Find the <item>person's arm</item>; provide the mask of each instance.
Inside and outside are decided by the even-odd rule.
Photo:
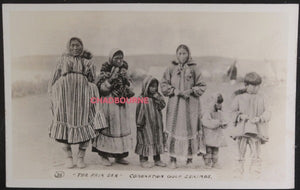
[[[254,123],[265,123],[269,122],[269,121],[271,117],[271,112],[268,110],[265,102],[263,98],[262,103],[263,109],[263,113],[260,115],[256,117],[252,118],[251,122]]]
[[[196,66],[195,70],[195,74],[194,78],[195,76],[194,82],[195,80],[194,87],[193,85],[191,93],[195,96],[199,97],[200,96],[205,92],[207,87],[205,82],[204,82],[202,74],[198,66],[197,68]]]
[[[100,95],[104,95],[104,96],[109,94],[110,93],[112,89],[112,84],[108,81],[109,80],[103,77],[102,80],[101,78],[97,85],[100,93]],[[104,73],[100,73],[100,75],[105,75]]]
[[[93,60],[91,59],[92,60],[88,60],[88,64],[86,65],[88,65],[86,71],[86,75],[88,79],[89,82],[94,82],[96,78],[96,70]]]
[[[136,109],[136,124],[137,128],[141,128],[145,126],[145,114],[144,105],[142,103],[138,103]]]
[[[172,74],[169,67],[168,67],[165,72],[164,71],[163,77],[161,81],[161,91],[164,96],[169,97],[175,95],[177,95],[181,92],[173,86],[171,84],[171,74]]]
[[[250,119],[248,117],[248,116],[242,113],[239,108],[239,100],[238,96],[236,96],[233,101],[231,105],[231,113],[232,121],[235,125],[236,127],[237,123],[238,123],[244,120]]]
[[[153,97],[157,105],[158,105],[158,109],[161,110],[165,108],[166,104],[166,103],[163,97],[160,93],[156,93]]]
[[[101,96],[102,95],[107,95],[111,92],[112,88],[112,82],[116,77],[116,72],[110,72],[111,67],[110,66],[108,63],[104,63],[101,68],[99,77],[99,81],[97,82],[97,86],[99,90]]]

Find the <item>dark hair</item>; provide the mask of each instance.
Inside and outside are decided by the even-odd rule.
[[[262,83],[262,79],[260,75],[259,75],[255,72],[249,72],[251,73],[247,73],[244,78],[244,81],[245,85],[250,85],[248,84],[256,86],[261,84]]]
[[[224,100],[222,94],[219,94],[217,97],[217,103],[219,104],[223,103]]]
[[[147,88],[148,94],[150,91],[150,86],[151,86],[155,83],[156,83],[158,87],[159,83],[158,80],[154,78],[153,80],[152,78],[148,86],[148,90]],[[156,89],[156,93],[158,90],[159,89]]]
[[[91,52],[84,50],[82,50],[82,54],[81,57],[88,59],[92,59],[93,56]],[[78,41],[81,45],[83,48],[83,43],[81,39],[77,37],[72,37],[69,41],[68,48],[69,50],[71,42],[74,41]]]
[[[188,53],[190,56],[190,51],[187,45],[181,44],[177,47],[176,52],[176,54],[179,50],[180,49],[185,49]]]
[[[124,57],[124,55],[123,51],[119,50],[117,51],[113,54],[112,58],[115,56],[119,55],[123,55],[121,56]]]
[[[77,37],[72,37],[69,41],[69,47],[72,41],[78,41],[83,47],[83,43],[81,39]]]
[[[153,85],[155,82],[158,86],[159,84],[159,83],[157,79],[152,79],[149,84],[149,86]]]

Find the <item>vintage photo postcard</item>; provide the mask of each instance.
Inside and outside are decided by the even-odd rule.
[[[298,5],[183,4],[3,4],[6,131],[6,186],[11,187],[108,188],[294,188],[295,109],[297,40],[298,28]]]

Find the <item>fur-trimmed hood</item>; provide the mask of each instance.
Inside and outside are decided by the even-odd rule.
[[[155,78],[154,77],[149,75],[150,76],[148,76],[143,80],[142,87],[142,91],[141,96],[146,97],[148,97],[149,96],[148,91],[150,85],[153,81],[157,82],[158,86],[159,85],[159,81]]]
[[[182,44],[178,46],[176,53],[177,55],[177,51],[181,48],[183,48],[187,50],[188,54],[188,60],[183,64],[186,64],[190,66],[191,65],[196,65],[196,64],[192,59],[191,52],[188,46],[183,44]],[[175,60],[174,61],[173,59],[172,64],[177,65],[179,65],[180,64],[178,60],[178,59]]]
[[[81,44],[83,49],[80,55],[75,57],[81,57],[89,60],[92,59],[93,55],[91,54],[92,53],[84,49],[84,47],[83,43],[81,39],[77,37],[73,37],[71,38],[70,39],[67,44],[67,52],[62,55],[65,56],[69,56],[74,57],[70,52],[70,45],[72,40],[76,40]]]

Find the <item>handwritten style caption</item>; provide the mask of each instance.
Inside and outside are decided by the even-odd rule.
[[[78,171],[66,170],[64,171],[55,171],[53,175],[54,178],[61,179],[85,179],[89,180],[96,179],[122,179],[122,180],[126,179],[130,180],[145,179],[162,179],[166,180],[187,179],[193,180],[191,179],[210,180],[215,179],[214,175],[209,173],[197,172],[160,172],[162,171],[156,172],[140,172],[112,171]]]

